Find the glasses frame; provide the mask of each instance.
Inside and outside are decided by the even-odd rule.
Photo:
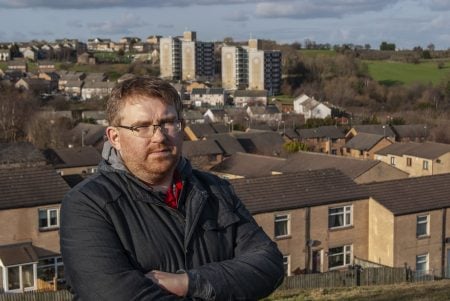
[[[126,129],[131,131],[134,136],[142,138],[152,138],[155,134],[158,128],[164,135],[165,135],[169,134],[168,133],[167,129],[163,126],[170,123],[174,124],[176,129],[176,133],[177,133],[181,132],[182,128],[182,124],[183,120],[173,120],[175,121],[162,122],[158,124],[152,124],[144,126],[132,126],[118,125],[115,127]],[[153,130],[151,136],[140,136],[139,133],[139,129],[142,128],[149,128],[153,126]]]

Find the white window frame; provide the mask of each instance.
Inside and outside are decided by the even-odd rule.
[[[58,229],[60,225],[60,208],[39,208],[38,211],[38,224],[39,230],[47,230]],[[47,215],[47,225],[41,227],[40,222],[40,213],[43,211],[45,211]],[[56,224],[54,225],[50,225],[51,216],[51,212],[54,212],[52,211],[56,211]]]
[[[344,245],[342,246],[338,246],[331,248],[328,249],[328,269],[331,270],[338,269],[351,265],[353,262],[353,249],[352,245]],[[332,267],[330,265],[331,261],[330,258],[334,256],[343,256],[343,265],[336,266]],[[339,253],[331,254],[330,250],[335,248],[342,248],[342,252]],[[348,254],[350,259],[349,259],[347,263],[347,256]]]
[[[274,237],[276,238],[280,238],[289,237],[291,232],[290,222],[291,218],[289,213],[284,213],[282,214],[275,214],[274,219]],[[286,222],[287,224],[287,233],[285,234],[277,235],[276,230],[277,227],[276,226],[277,222]]]
[[[285,276],[291,276],[291,256],[289,255],[283,255],[283,266],[285,269]]]
[[[37,263],[30,262],[32,263],[28,263],[19,265],[6,266],[2,266],[3,274],[3,286],[4,292],[15,292],[32,291],[37,289]],[[18,267],[19,269],[19,279],[20,287],[16,289],[9,289],[8,269],[11,268],[15,268]],[[32,264],[33,268],[33,284],[35,284],[31,287],[23,287],[23,277],[22,266],[27,266]]]
[[[328,228],[331,229],[336,229],[348,227],[353,225],[353,205],[344,205],[346,206],[332,207],[328,208]],[[343,225],[337,226],[331,226],[330,223],[330,216],[336,216],[338,215],[343,215]],[[334,213],[330,213],[331,210],[339,209],[343,208],[342,212]],[[347,217],[349,214],[349,222],[347,221]]]
[[[54,277],[56,277],[56,281],[60,281],[65,279],[59,275],[58,274],[58,268],[64,265],[62,261],[62,257],[60,256],[55,256],[57,257],[52,257],[42,258],[39,260],[45,260],[52,259],[53,261],[53,263],[43,265],[39,265],[39,261],[37,267],[37,274],[39,273],[39,269],[49,268],[49,267],[54,269],[55,273],[54,272]],[[40,278],[38,278],[44,281],[48,281]],[[50,282],[53,284],[53,278]]]
[[[406,160],[406,165],[407,167],[411,167],[412,165],[412,158],[411,157],[407,157]]]
[[[424,274],[428,273],[429,269],[429,253],[425,253],[427,254],[421,254],[416,256],[416,272],[419,272]],[[417,269],[419,262],[420,264],[425,263],[425,270],[418,270],[418,267]]]
[[[395,166],[395,157],[391,156],[393,157],[390,157],[390,165]]]
[[[416,236],[419,237],[429,236],[430,234],[430,215],[428,214],[424,214],[426,215],[418,215],[416,218]],[[419,224],[426,224],[426,233],[422,234],[419,234],[418,231]]]
[[[422,163],[423,167],[422,165],[423,170],[429,170],[429,164],[428,160],[423,160],[423,165]]]

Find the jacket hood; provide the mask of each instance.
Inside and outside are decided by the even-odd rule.
[[[111,171],[111,168],[117,171],[121,171],[126,173],[131,175],[131,173],[124,164],[120,154],[111,144],[109,141],[105,141],[102,152],[102,157],[105,161],[100,163],[99,168],[104,170]],[[183,180],[184,179],[189,176],[192,172],[192,167],[187,159],[181,156],[176,168]]]

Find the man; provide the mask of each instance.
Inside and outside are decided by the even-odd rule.
[[[107,105],[107,113],[110,126],[105,130],[108,138],[103,153],[104,160],[100,164],[97,173],[71,190],[63,200],[61,212],[61,250],[65,267],[65,277],[77,300],[195,300],[255,300],[268,295],[279,285],[283,278],[282,256],[275,245],[255,222],[231,188],[229,183],[210,174],[191,169],[189,162],[181,156],[183,135],[182,104],[177,92],[170,84],[159,79],[147,77],[135,77],[118,84],[113,90]]]

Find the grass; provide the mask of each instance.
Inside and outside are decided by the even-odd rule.
[[[444,280],[422,283],[409,283],[393,285],[375,286],[348,288],[318,289],[310,290],[295,290],[281,291],[275,292],[271,297],[264,299],[267,301],[315,301],[336,300],[359,301],[367,300],[376,301],[387,301],[391,300],[402,301],[425,301],[429,300],[438,301],[450,300],[450,280]]]
[[[333,50],[327,50],[305,49],[301,49],[303,50],[299,50],[299,51],[302,55],[314,57],[321,56],[335,56],[336,54],[337,53]]]
[[[442,69],[437,69],[437,61],[424,62],[417,64],[406,63],[387,61],[366,61],[369,70],[369,74],[376,80],[382,84],[389,86],[397,84],[404,84],[409,85],[417,82],[426,84],[430,83],[437,84],[443,79],[450,74],[450,61],[445,61]]]

